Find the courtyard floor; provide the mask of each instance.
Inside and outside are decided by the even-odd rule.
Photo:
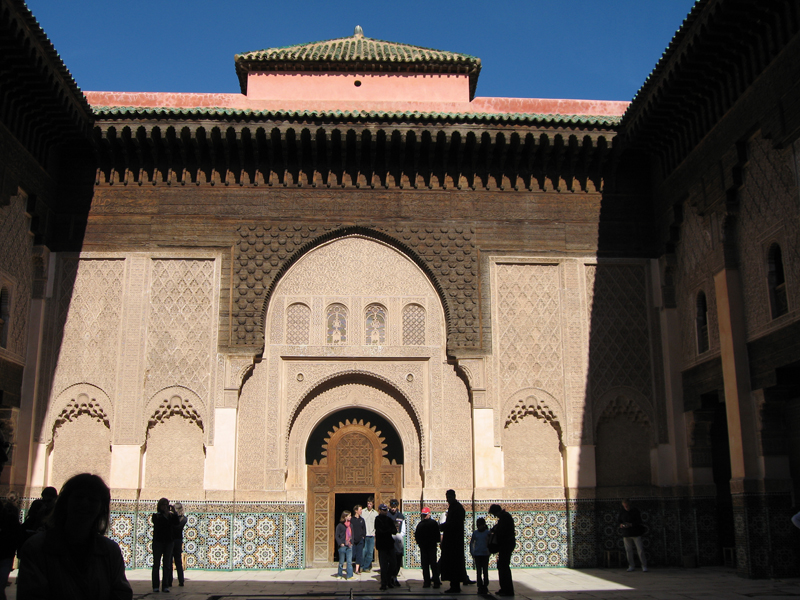
[[[550,568],[513,570],[516,599],[535,598],[574,600],[591,599],[715,600],[730,599],[784,600],[788,597],[800,597],[800,578],[777,580],[750,580],[739,578],[733,570],[719,567],[690,569],[656,568],[645,574],[639,570],[629,573],[622,569],[580,569]],[[136,598],[179,598],[183,600],[228,600],[301,598],[343,600],[355,597],[365,600],[371,597],[410,600],[451,597],[440,590],[422,589],[421,571],[404,569],[400,575],[401,587],[388,593],[380,593],[377,573],[364,574],[349,581],[334,579],[335,569],[308,569],[300,571],[245,571],[227,572],[187,571],[185,587],[173,587],[170,594],[152,593],[149,570],[138,569],[127,572]],[[461,597],[477,597],[476,587],[463,585]],[[494,593],[498,588],[495,570],[491,571],[489,590]],[[16,600],[16,585],[6,587],[8,600]],[[481,598],[496,598],[493,593]],[[12,582],[17,573],[12,571]]]

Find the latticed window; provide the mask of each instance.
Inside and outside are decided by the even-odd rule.
[[[346,307],[341,304],[331,304],[327,309],[326,314],[327,336],[327,343],[334,345],[345,344],[347,341],[347,334],[348,312]]]
[[[772,244],[769,250],[768,257],[768,285],[769,289],[772,318],[774,319],[788,312],[788,303],[785,276],[782,258],[782,252],[779,244]]]
[[[408,304],[403,311],[403,345],[425,345],[425,312],[423,307],[417,304]]]
[[[696,325],[697,341],[698,355],[706,352],[709,348],[707,300],[704,292],[700,291],[697,296],[696,305]]]
[[[385,344],[386,338],[386,310],[383,306],[376,304],[372,304],[367,307],[365,313],[365,345],[381,345]]]
[[[287,312],[286,337],[286,343],[290,345],[308,345],[309,341],[310,317],[310,309],[307,305],[300,303],[296,303],[289,306]]]

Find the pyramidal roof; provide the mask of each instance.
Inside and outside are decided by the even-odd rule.
[[[469,55],[374,39],[364,36],[361,27],[357,26],[353,36],[290,46],[260,50],[235,55],[235,62],[242,92],[246,93],[248,72],[294,72],[300,71],[313,72],[360,72],[415,73],[466,73],[470,79],[470,98],[474,97],[481,66],[480,59]]]

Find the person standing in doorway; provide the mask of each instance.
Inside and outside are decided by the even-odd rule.
[[[450,582],[450,586],[444,593],[461,593],[461,583],[465,573],[464,536],[465,510],[462,504],[457,500],[455,491],[451,489],[446,492],[448,507],[445,522],[439,525],[442,532],[440,572],[441,579]]]
[[[491,531],[494,535],[498,549],[497,568],[500,588],[498,596],[515,596],[513,581],[510,567],[511,557],[516,545],[514,518],[498,504],[491,504],[488,513],[498,519]]]
[[[335,530],[335,539],[339,557],[337,577],[349,580],[353,577],[352,562],[352,542],[351,515],[350,511],[346,510],[341,513],[340,521]],[[346,562],[346,574],[342,569]]]
[[[439,570],[437,562],[437,551],[441,536],[438,523],[432,518],[430,508],[424,506],[421,511],[421,519],[415,530],[415,540],[420,550],[420,559],[423,576],[423,588],[430,588],[432,584],[434,588],[440,588],[441,584],[439,576]]]
[[[356,505],[353,510],[353,514],[351,520],[351,525],[353,540],[353,550],[352,554],[354,573],[359,574],[361,570],[361,566],[363,559],[363,552],[366,533],[366,524],[362,516],[362,505]]]
[[[379,514],[375,520],[375,546],[379,554],[379,558],[381,578],[381,591],[385,591],[390,587],[394,587],[393,581],[395,569],[395,557],[393,536],[396,532],[396,528],[394,522],[388,515],[388,507],[384,504],[379,505]]]
[[[629,499],[622,500],[622,510],[619,515],[618,521],[624,544],[628,563],[628,567],[627,571],[631,572],[635,570],[635,563],[634,546],[639,556],[643,572],[648,572],[646,557],[643,544],[642,536],[645,530],[642,523],[641,514],[638,508],[634,507]]]
[[[362,515],[366,525],[366,533],[363,552],[363,558],[361,564],[361,572],[369,572],[371,571],[375,547],[375,522],[378,512],[374,507],[374,497],[370,496],[367,500],[367,508],[363,510]]]

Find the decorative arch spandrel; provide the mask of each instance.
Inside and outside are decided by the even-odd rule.
[[[320,392],[303,405],[289,429],[287,437],[287,487],[297,489],[306,489],[305,451],[308,440],[315,427],[328,416],[343,409],[357,407],[370,410],[384,417],[395,429],[403,445],[404,457],[404,488],[422,489],[421,469],[423,462],[420,431],[407,411],[388,393],[364,383],[343,383],[343,384]]]
[[[40,442],[47,444],[52,442],[54,429],[60,424],[80,414],[86,414],[105,423],[113,432],[113,421],[114,415],[113,404],[105,391],[94,385],[87,383],[80,383],[71,386],[62,391],[50,405],[42,432]]]

